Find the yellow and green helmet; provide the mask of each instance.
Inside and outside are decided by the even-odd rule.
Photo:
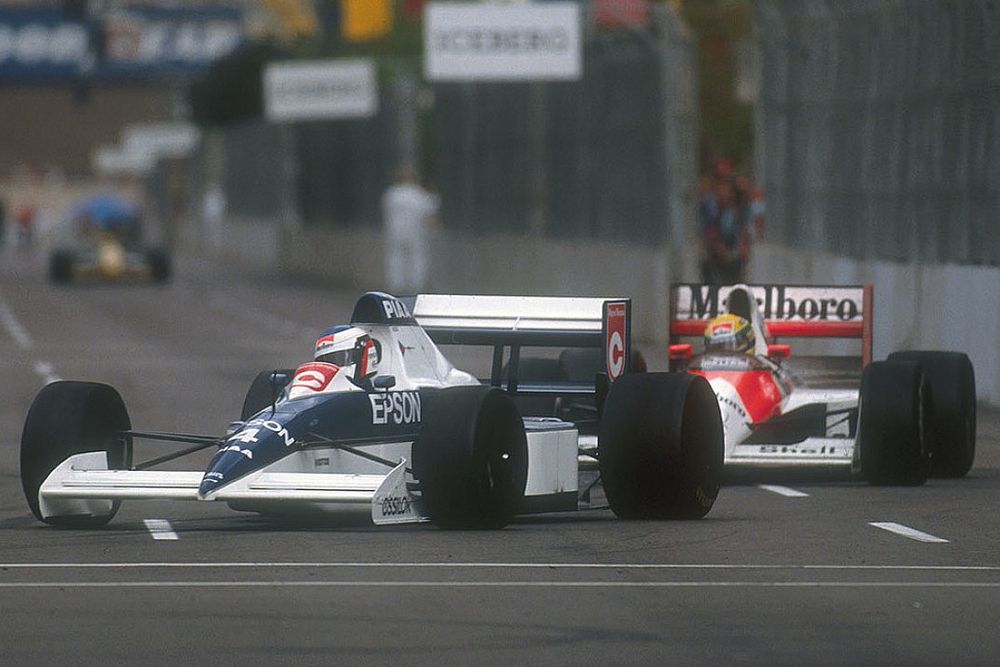
[[[724,314],[716,317],[709,321],[704,332],[705,352],[751,352],[755,344],[755,336],[750,322],[743,318],[732,314]]]

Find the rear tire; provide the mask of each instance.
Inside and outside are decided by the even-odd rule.
[[[965,476],[973,466],[976,443],[976,393],[974,369],[967,355],[959,352],[929,351],[905,351],[889,354],[889,360],[917,362],[921,365],[929,383],[934,401],[934,413],[929,425],[933,434],[930,473],[932,477],[956,478]]]
[[[527,441],[522,418],[508,395],[496,388],[483,386],[461,386],[423,393],[424,424],[412,450],[414,474],[419,481],[425,510],[437,525],[446,529],[499,529],[510,523],[522,505],[528,466]]]
[[[171,266],[169,254],[163,248],[152,248],[146,250],[146,257],[152,278],[155,282],[162,283],[169,281],[171,274]]]
[[[604,489],[612,510],[621,519],[695,519],[703,517],[711,510],[720,489],[724,455],[723,429],[717,399],[705,378],[684,373],[627,374],[612,384],[604,404],[599,435],[599,462]]]
[[[116,390],[108,385],[85,382],[61,381],[46,385],[35,398],[27,415],[21,442],[20,459],[21,476],[24,492],[31,511],[41,521],[58,526],[74,528],[91,528],[103,526],[111,520],[118,510],[120,501],[112,503],[109,512],[98,515],[75,515],[43,517],[39,507],[39,489],[52,470],[72,455],[89,452],[102,451],[107,453],[109,469],[127,469],[131,466],[132,438],[119,436],[119,432],[131,429],[131,423],[122,399]]]
[[[862,475],[871,485],[890,486],[917,486],[925,483],[929,473],[930,455],[930,435],[927,430],[932,414],[931,391],[920,365],[914,362],[892,360],[870,363],[862,375],[858,437]]]

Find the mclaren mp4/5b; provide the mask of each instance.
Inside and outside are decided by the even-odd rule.
[[[716,395],[724,421],[726,468],[816,466],[842,466],[860,473],[870,483],[884,485],[919,485],[929,476],[962,477],[971,469],[975,453],[976,421],[976,393],[973,367],[965,353],[934,351],[893,352],[885,361],[872,361],[872,287],[756,285],[716,286],[687,284],[671,286],[670,367],[707,378]],[[860,353],[804,357],[797,366],[789,345],[777,341],[789,338],[855,339],[860,342]],[[692,343],[681,343],[682,337],[704,336],[705,353],[695,355]],[[847,349],[858,342],[835,341],[825,344]]]
[[[314,359],[291,371],[261,371],[247,393],[241,418],[212,436],[135,430],[119,393],[108,385],[76,381],[50,383],[39,392],[26,417],[21,446],[21,476],[29,507],[39,521],[70,527],[102,526],[112,518],[122,501],[140,499],[217,501],[237,510],[296,516],[306,512],[361,512],[376,525],[431,521],[444,528],[500,528],[519,513],[575,510],[588,495],[578,478],[580,424],[554,416],[557,402],[581,396],[596,408],[584,416],[596,425],[601,478],[610,509],[623,518],[700,518],[711,509],[721,485],[723,434],[718,405],[707,380],[687,373],[630,373],[630,302],[626,299],[420,295],[409,303],[372,291],[357,301],[350,324],[331,329],[318,339]],[[519,382],[518,367],[521,346],[598,348],[607,364],[587,382],[552,384]],[[436,344],[492,346],[492,372],[485,382],[453,367]],[[179,451],[144,462],[133,462],[132,443],[139,438],[183,444]],[[163,463],[206,448],[216,450],[206,469],[187,471],[163,470]],[[522,416],[519,405],[541,408],[539,416]]]

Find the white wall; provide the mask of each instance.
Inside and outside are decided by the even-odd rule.
[[[921,265],[870,260],[855,260],[764,244],[756,246],[749,272],[753,282],[874,284],[874,356],[882,359],[891,351],[902,349],[939,349],[968,352],[975,370],[979,399],[994,405],[1000,404],[1000,268],[948,265]]]

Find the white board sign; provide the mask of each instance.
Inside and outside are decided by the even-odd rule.
[[[371,59],[336,59],[334,60],[275,63],[268,65],[264,73],[264,99],[266,116],[270,121],[285,122],[301,120],[363,118],[373,116],[377,111],[378,106],[375,65]]]
[[[432,2],[425,6],[424,32],[425,76],[431,81],[497,81],[576,80],[582,76],[581,28],[580,5],[574,2],[553,2],[542,4],[497,4]]]

